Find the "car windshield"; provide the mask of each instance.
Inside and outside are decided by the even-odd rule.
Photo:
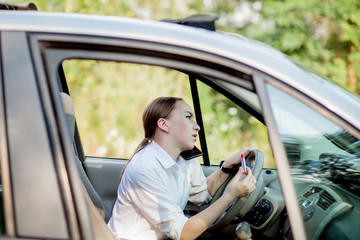
[[[333,186],[339,189],[347,191],[359,197],[360,195],[360,141],[345,130],[319,113],[298,100],[270,85],[268,87],[271,105],[279,133],[286,150],[292,171],[294,181],[311,182],[315,182]]]

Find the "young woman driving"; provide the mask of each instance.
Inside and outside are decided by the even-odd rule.
[[[162,239],[167,236],[172,239],[195,239],[200,235],[224,212],[226,208],[235,198],[246,196],[255,189],[256,181],[248,167],[247,176],[240,181],[240,176],[244,174],[241,167],[220,198],[203,211],[189,218],[184,215],[183,211],[188,201],[196,204],[200,204],[208,201],[227,178],[228,174],[219,169],[206,178],[197,159],[186,160],[180,156],[181,152],[193,149],[200,128],[195,121],[191,108],[181,98],[169,97],[162,97],[156,99],[149,104],[143,114],[143,122],[145,137],[123,171],[117,194],[117,200],[114,207],[112,216],[108,224],[117,239]],[[241,162],[240,154],[248,155],[251,150],[247,148],[243,148],[224,162],[223,167],[231,168]]]

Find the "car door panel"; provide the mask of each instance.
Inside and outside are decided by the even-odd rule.
[[[207,177],[210,175],[220,167],[217,165],[212,165],[208,166],[204,165],[201,165],[202,167],[203,172],[206,178]]]
[[[105,206],[111,211],[116,200],[117,195],[117,191],[118,185],[120,181],[120,177],[121,173],[127,162],[126,160],[112,159],[99,158],[91,157],[87,157],[83,164],[85,168],[87,175],[93,186],[103,201]]]

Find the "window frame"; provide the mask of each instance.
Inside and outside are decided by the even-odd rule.
[[[36,37],[42,46],[43,52],[49,72],[58,72],[59,78],[59,82],[58,87],[63,91],[69,93],[68,88],[61,64],[64,60],[71,59],[82,59],[99,60],[143,64],[164,67],[182,72],[188,75],[192,93],[193,99],[193,104],[195,113],[201,110],[196,101],[197,92],[192,83],[192,77],[196,75],[196,80],[201,79],[204,83],[217,90],[222,89],[204,78],[208,75],[254,92],[254,87],[252,83],[251,69],[239,63],[224,58],[220,65],[211,61],[214,57],[220,57],[210,53],[204,52],[194,49],[189,49],[185,47],[174,46],[146,41],[131,41],[127,39],[118,39],[99,37],[85,37],[80,35],[66,36],[59,34],[54,35],[46,34],[40,34]],[[86,157],[83,151],[80,137],[76,126],[75,144],[80,158],[83,162]],[[205,135],[198,134],[201,142],[204,153],[204,165],[207,166],[211,165],[207,155]],[[235,99],[229,92],[221,91],[226,96]],[[197,121],[201,122],[200,115],[196,113]],[[59,69],[51,69],[53,66],[60,66]],[[261,119],[261,115],[257,114],[256,117]],[[245,104],[236,100],[237,104]]]
[[[6,122],[4,101],[0,101],[0,157],[1,189],[2,206],[3,212],[1,213],[3,216],[2,222],[3,220],[5,228],[4,230],[7,235],[11,236],[15,236],[14,227],[14,223],[8,219],[13,219],[12,208],[13,208],[12,201],[10,170],[9,161],[6,160],[9,158],[7,149],[8,149],[7,141],[6,128]],[[4,90],[3,71],[3,63],[2,38],[2,33],[0,30],[0,54],[1,52],[0,59],[0,99],[4,100],[4,95],[3,88]]]

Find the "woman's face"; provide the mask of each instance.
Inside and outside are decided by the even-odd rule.
[[[199,125],[195,122],[194,115],[189,105],[183,101],[177,101],[173,110],[167,120],[167,122],[169,129],[169,135],[176,145],[174,146],[180,147],[181,151],[190,150],[193,148],[197,137],[197,134],[200,129]]]

